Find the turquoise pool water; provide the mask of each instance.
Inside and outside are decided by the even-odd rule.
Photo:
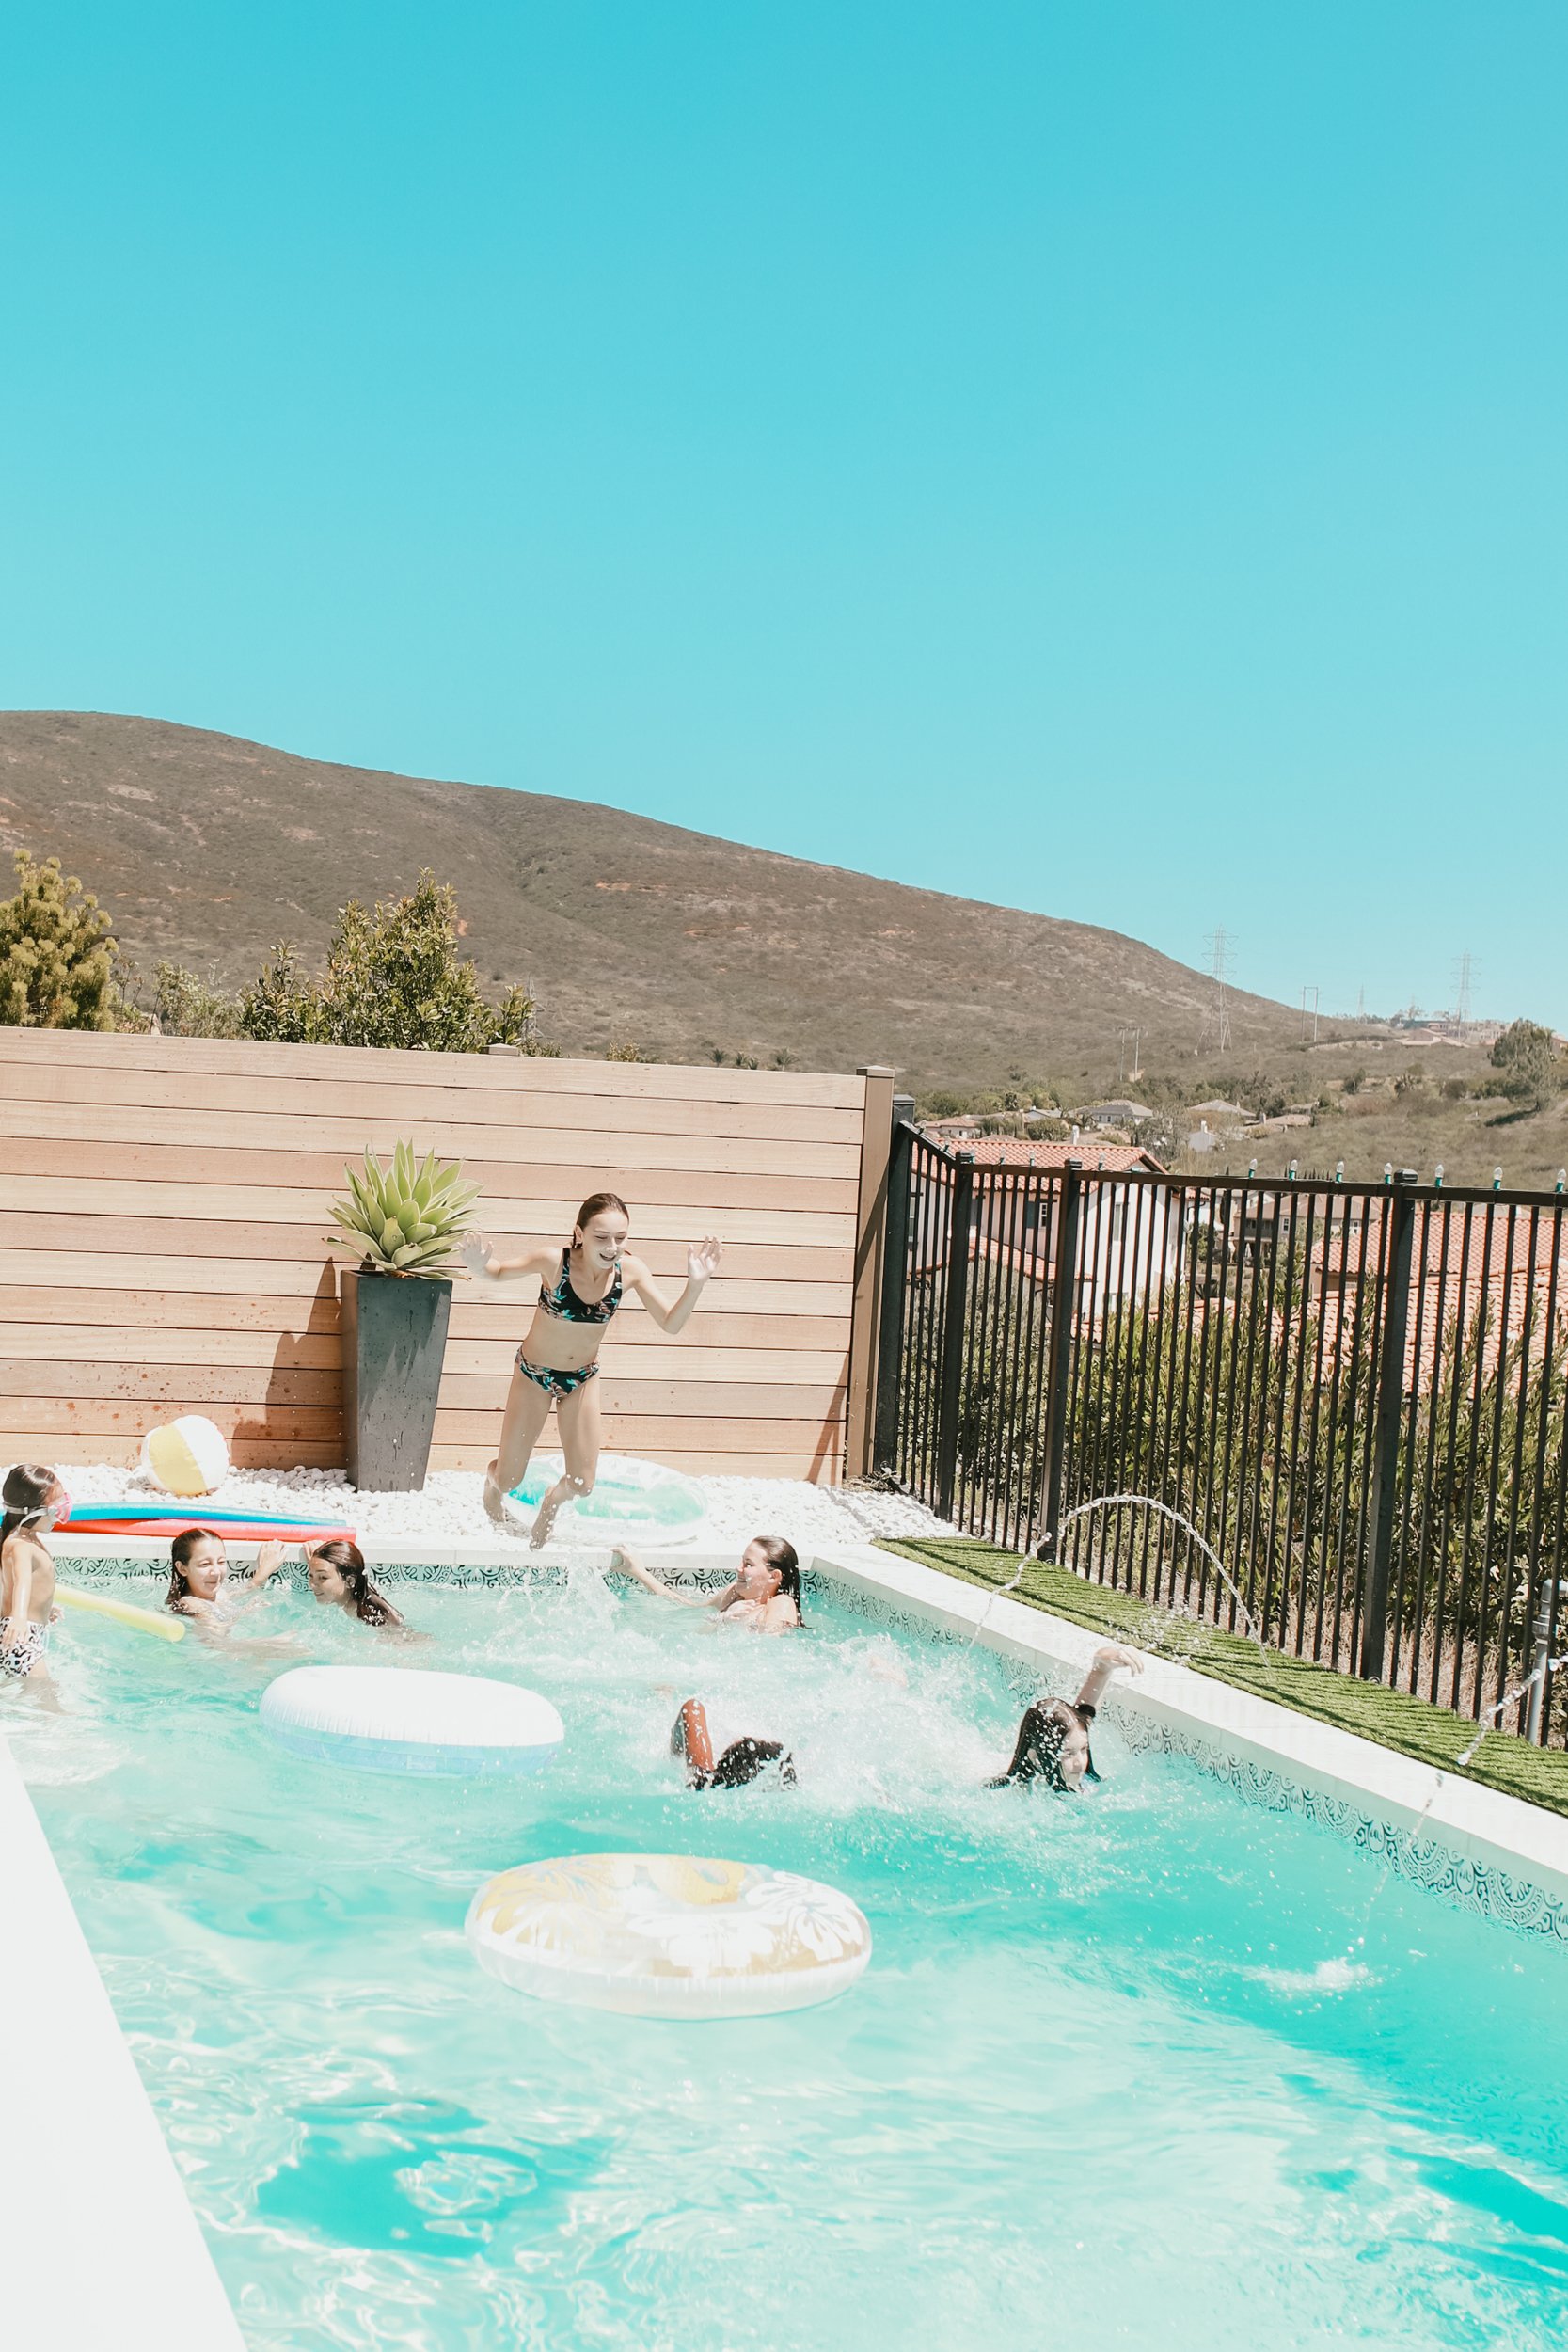
[[[838,2352],[838,2347],[1557,2347],[1568,2287],[1568,2094],[1560,2060],[1568,1956],[1391,1882],[1374,1910],[1358,1976],[1336,1969],[1374,1891],[1377,1866],[1320,1829],[1248,1807],[1186,1762],[1129,1755],[1107,1724],[1095,1741],[1104,1786],[1078,1803],[976,1785],[1004,1759],[1021,1702],[999,1661],[931,1646],[819,1604],[802,1639],[765,1644],[582,1576],[567,1589],[393,1588],[431,1643],[403,1654],[288,1593],[266,1614],[313,1659],[396,1660],[514,1676],[552,1697],[568,1727],[558,1768],[522,1786],[387,1781],[290,1759],[257,1730],[259,1692],[281,1665],[72,1620],[55,1650],[68,1720],[4,1720],[253,2351],[621,2347],[658,2352]],[[871,1970],[838,2004],[774,2021],[683,2027],[529,2002],[480,1973],[461,1931],[477,1883],[527,1856],[626,1847],[749,1856],[832,1880],[861,1902],[877,1937]],[[677,1699],[697,1691],[721,1724],[789,1740],[800,1785],[689,1797],[665,1747]]]

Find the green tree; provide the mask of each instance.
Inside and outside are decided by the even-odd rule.
[[[1502,1091],[1510,1098],[1542,1108],[1557,1090],[1560,1073],[1560,1061],[1550,1030],[1526,1018],[1513,1022],[1495,1041],[1490,1054],[1491,1064],[1503,1074]]]
[[[186,1037],[232,1038],[243,1035],[244,1007],[240,997],[223,990],[215,976],[206,978],[176,963],[161,961],[155,964],[155,1016],[159,1029],[165,1034]]]
[[[367,908],[354,900],[341,910],[322,978],[301,973],[294,947],[283,943],[243,999],[243,1031],[252,1038],[287,1042],[324,1042],[389,1049],[479,1052],[495,1043],[511,1043],[530,1053],[548,1053],[533,1031],[534,1002],[522,988],[512,988],[499,1006],[483,997],[473,964],[459,954],[455,893],[426,871],[410,896]]]
[[[18,884],[16,897],[0,904],[0,1022],[11,1025],[108,1030],[119,1025],[120,1004],[112,971],[119,947],[112,936],[111,919],[75,876],[65,876],[57,856],[38,865],[26,850],[16,850],[13,860]]]

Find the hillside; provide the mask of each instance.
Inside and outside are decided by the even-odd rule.
[[[404,893],[425,866],[456,887],[469,946],[486,982],[523,980],[538,994],[542,1032],[581,1054],[630,1040],[658,1057],[702,1059],[716,1050],[832,1070],[891,1060],[916,1088],[993,1086],[1022,1075],[1074,1085],[1116,1076],[1119,1025],[1139,1025],[1145,1061],[1194,1069],[1211,983],[1175,961],[1114,931],[921,890],[705,836],[596,804],[500,788],[329,766],[236,739],[150,720],[87,713],[0,713],[0,843],[62,858],[111,912],[127,950],[145,973],[162,957],[242,983],[283,937],[319,959],[341,903]],[[1233,993],[1231,1061],[1275,1055],[1297,1038],[1299,1016],[1265,999]]]

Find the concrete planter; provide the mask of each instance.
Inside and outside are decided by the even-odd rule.
[[[346,1271],[340,1278],[344,1423],[350,1484],[360,1489],[408,1491],[421,1489],[425,1481],[450,1317],[452,1281]]]

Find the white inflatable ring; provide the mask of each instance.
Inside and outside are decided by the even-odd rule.
[[[709,1518],[706,1497],[697,1483],[663,1464],[607,1453],[600,1457],[592,1494],[563,1503],[550,1534],[552,1545],[603,1548],[624,1541],[646,1549],[690,1544],[705,1534]],[[564,1460],[560,1454],[532,1456],[524,1478],[510,1497],[519,1519],[531,1525],[543,1495],[563,1475]]]
[[[261,1702],[261,1724],[276,1742],[294,1754],[372,1772],[451,1776],[536,1772],[549,1761],[563,1738],[562,1720],[548,1700],[519,1685],[462,1674],[382,1667],[306,1666],[290,1670],[270,1683]]]
[[[466,1936],[483,1968],[515,1989],[540,1997],[641,2015],[686,2020],[760,2016],[799,2009],[832,1998],[859,1979],[871,1955],[868,1921],[847,1895],[815,1881],[758,1865],[677,1855],[591,1854],[536,1862],[503,1872],[481,1888],[467,1914]]]

